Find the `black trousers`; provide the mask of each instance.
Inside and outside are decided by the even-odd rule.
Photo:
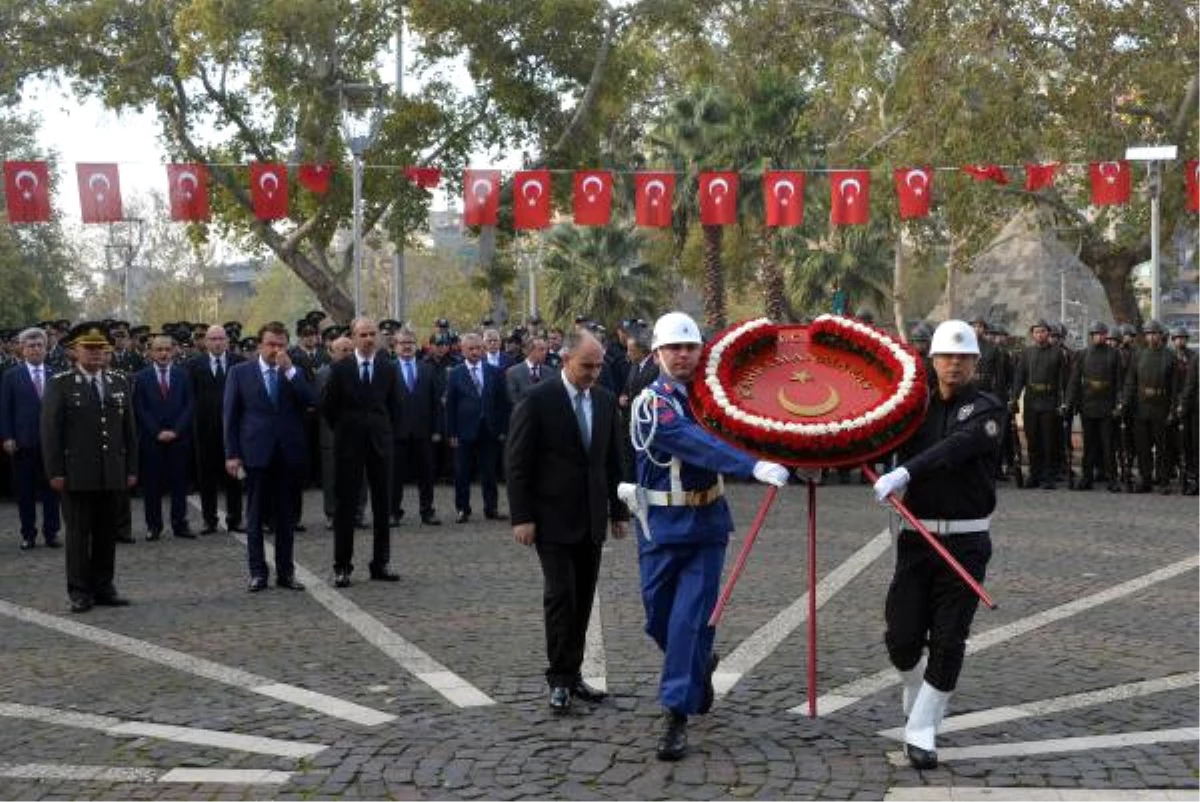
[[[66,530],[65,544],[68,593],[72,600],[83,601],[111,598],[117,594],[113,581],[115,569],[115,550],[120,510],[128,494],[127,490],[103,491],[66,491],[62,498],[62,509]]]
[[[288,579],[294,577],[294,502],[300,493],[299,486],[303,480],[305,468],[288,465],[277,448],[268,466],[246,469],[247,504],[247,552],[249,575],[253,578],[269,579],[269,569],[265,557],[264,525],[269,525],[274,531],[276,578]]]
[[[1170,484],[1170,468],[1168,441],[1168,431],[1165,418],[1148,418],[1134,417],[1133,426],[1140,484],[1149,485],[1153,482],[1162,485]]]
[[[361,483],[364,471],[370,493],[373,533],[373,555],[370,565],[372,573],[387,567],[390,561],[389,501],[392,467],[392,455],[390,451],[380,453],[368,444],[357,452],[335,449],[334,572],[352,572],[355,522],[361,490]]]
[[[211,444],[198,437],[195,443],[196,452],[197,482],[200,498],[203,522],[208,526],[215,527],[218,521],[218,492],[223,492],[225,497],[226,519],[227,526],[239,526],[243,520],[243,489],[241,480],[231,476],[225,468],[223,445],[220,441]]]
[[[417,487],[420,516],[426,517],[434,514],[433,497],[434,453],[432,440],[428,437],[412,437],[394,440],[394,465],[390,511],[394,515],[399,515],[403,510],[403,499],[404,483],[414,480]]]
[[[13,456],[13,481],[16,492],[20,524],[20,533],[23,539],[30,542],[37,539],[37,507],[40,502],[42,509],[42,532],[46,541],[55,540],[61,527],[59,494],[51,489],[45,474],[42,448],[19,448]]]
[[[927,644],[929,651],[925,680],[940,691],[949,692],[955,689],[962,668],[966,642],[978,603],[978,597],[916,532],[902,531],[897,540],[896,567],[886,599],[885,610],[886,627],[885,642],[891,662],[898,670],[909,670],[918,663],[923,649]],[[989,533],[983,532],[952,535],[942,538],[941,542],[971,576],[979,582],[984,580],[992,549]]]
[[[540,539],[535,543],[544,579],[543,604],[548,665],[546,675],[549,685],[570,685],[580,678],[586,643],[586,636],[600,566],[601,546],[589,539],[573,544],[546,542]]]
[[[1029,469],[1026,483],[1035,485],[1054,482],[1059,459],[1058,445],[1061,428],[1061,421],[1054,410],[1036,411],[1025,409],[1023,413],[1023,422],[1027,444]]]
[[[1114,445],[1114,421],[1109,417],[1089,417],[1081,416],[1083,435],[1083,453],[1081,478],[1084,483],[1091,484],[1097,475],[1104,475],[1110,483],[1115,483],[1117,479]]]

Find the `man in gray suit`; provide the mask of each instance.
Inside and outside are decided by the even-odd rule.
[[[506,381],[508,394],[512,409],[542,377],[546,369],[544,363],[547,350],[547,343],[545,339],[540,337],[532,337],[526,346],[524,360],[510,367],[506,372]]]

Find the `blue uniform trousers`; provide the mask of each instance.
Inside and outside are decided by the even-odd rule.
[[[664,653],[663,671],[660,680],[660,701],[665,708],[680,714],[689,715],[698,713],[704,693],[710,656],[715,638],[715,629],[707,624],[718,597],[726,547],[724,542],[662,545],[639,540],[639,556],[642,596],[646,617],[646,631]]]

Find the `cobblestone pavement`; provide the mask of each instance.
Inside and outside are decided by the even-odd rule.
[[[1090,789],[1118,799],[1123,791],[1197,790],[1197,504],[1194,498],[1002,489],[987,587],[1000,606],[979,612],[966,665],[940,745],[943,767],[919,774],[904,764],[888,731],[902,724],[898,693],[882,644],[882,606],[892,563],[884,513],[864,486],[819,487],[819,718],[806,717],[806,493],[797,485],[779,494],[717,637],[728,694],[691,727],[692,753],[679,764],[660,764],[652,755],[661,722],[655,695],[659,655],[643,632],[633,542],[608,544],[599,589],[603,650],[592,648],[588,668],[608,685],[610,700],[554,719],[545,704],[540,575],[534,553],[513,544],[505,522],[452,523],[451,488],[437,488],[444,525],[434,529],[407,518],[393,533],[393,564],[403,575],[398,585],[365,580],[370,533],[359,532],[355,584],[339,592],[330,583],[331,542],[315,491],[305,501],[307,532],[298,535],[297,560],[313,574],[307,592],[246,593],[245,547],[231,534],[147,543],[135,504],[137,544],[118,547],[118,586],[134,606],[69,614],[61,550],[18,551],[14,508],[0,507],[0,640],[0,798],[513,799],[912,798],[914,787],[947,798],[946,789]],[[729,490],[740,527],[749,523],[763,494],[760,485],[735,485]]]

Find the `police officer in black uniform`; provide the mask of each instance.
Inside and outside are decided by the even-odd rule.
[[[1176,397],[1176,415],[1184,426],[1180,444],[1184,450],[1184,462],[1183,495],[1196,496],[1200,490],[1200,483],[1197,470],[1197,460],[1200,447],[1198,412],[1198,352],[1188,348],[1187,365],[1184,379]]]
[[[1039,487],[1054,490],[1058,459],[1060,427],[1059,408],[1064,405],[1064,391],[1067,378],[1065,362],[1061,350],[1050,343],[1050,328],[1046,321],[1038,319],[1030,329],[1034,343],[1022,352],[1015,374],[1009,409],[1015,413],[1024,393],[1023,424],[1027,443],[1029,471],[1025,484],[1026,489]]]
[[[938,383],[922,425],[898,450],[899,467],[877,479],[873,490],[882,504],[891,494],[907,492],[906,506],[977,581],[983,581],[991,554],[990,517],[996,506],[995,463],[1008,417],[1002,400],[979,390],[970,382],[980,354],[973,328],[959,319],[941,323],[933,334],[931,349]],[[961,672],[970,626],[979,602],[977,596],[916,531],[902,530],[897,540],[896,566],[885,604],[887,650],[904,683],[903,708],[906,715],[905,747],[910,763],[919,770],[937,767],[936,735]]]
[[[1083,454],[1080,479],[1072,489],[1084,491],[1092,489],[1095,477],[1102,475],[1107,479],[1109,492],[1119,492],[1114,446],[1115,426],[1113,415],[1119,402],[1122,377],[1119,355],[1107,343],[1108,327],[1102,322],[1096,321],[1088,329],[1090,344],[1073,365],[1068,390],[1067,405],[1071,414],[1078,412],[1081,419],[1083,438]]]
[[[54,377],[47,386],[42,412],[41,425],[45,468],[51,487],[62,494],[62,510],[66,525],[66,565],[68,590],[72,612],[83,613],[95,606],[124,606],[129,602],[119,595],[113,583],[116,541],[121,507],[138,475],[137,440],[129,381],[121,373],[104,369],[112,343],[110,335],[96,322],[86,322],[71,328],[66,339],[75,355],[76,367]]]

